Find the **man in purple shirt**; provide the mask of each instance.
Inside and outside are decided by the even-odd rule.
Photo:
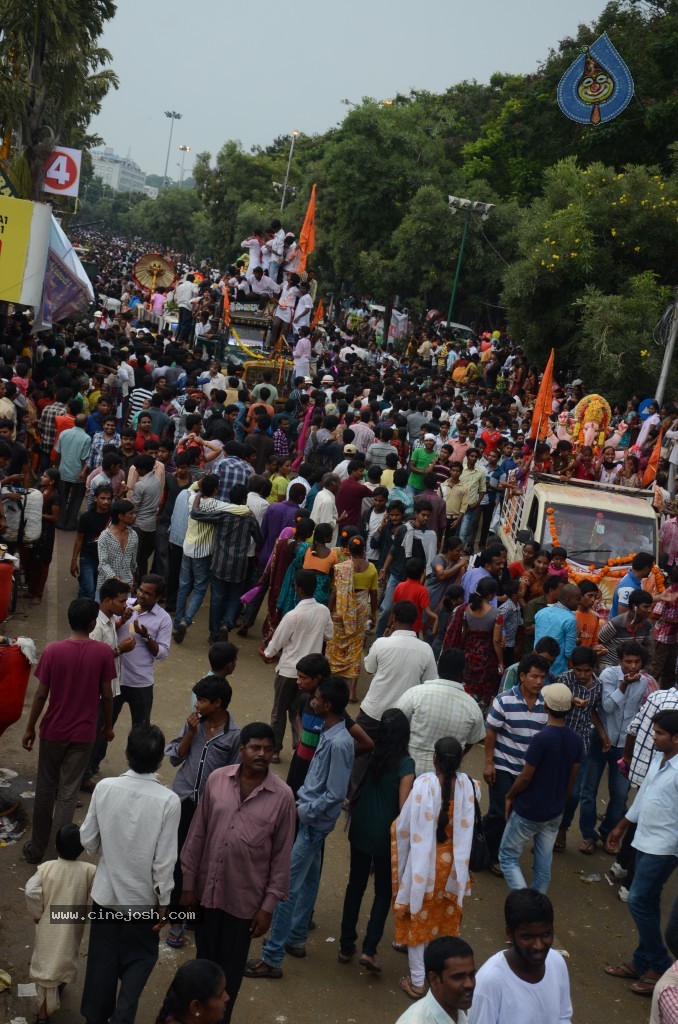
[[[190,907],[199,904],[195,930],[197,957],[217,962],[224,971],[229,999],[223,1019],[224,1024],[230,1021],[244,973],[251,940],[267,934],[277,903],[288,899],[292,848],[296,818],[295,802],[291,789],[269,770],[275,747],[273,729],[266,723],[252,723],[242,730],[240,741],[241,764],[217,769],[210,774],[194,815],[181,855],[183,879],[182,905]]]
[[[264,513],[261,525],[261,532],[263,539],[263,544],[258,557],[262,565],[266,565],[271,554],[276,541],[284,528],[292,526],[300,506],[306,498],[306,491],[304,485],[299,483],[290,485],[288,500],[270,504]]]

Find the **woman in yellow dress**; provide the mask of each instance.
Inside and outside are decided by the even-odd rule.
[[[409,796],[391,830],[392,876],[394,899],[395,944],[407,946],[409,973],[398,982],[402,990],[413,999],[423,997],[425,990],[424,951],[426,943],[441,935],[458,935],[460,931],[463,898],[471,892],[472,877],[469,866],[475,811],[474,796],[479,797],[478,783],[459,771],[463,753],[460,743],[451,736],[436,741],[434,748],[434,770],[418,777]]]
[[[333,582],[329,606],[334,626],[334,637],[327,644],[326,653],[333,674],[345,677],[349,684],[349,702],[357,703],[356,690],[368,620],[376,621],[378,576],[376,567],[365,558],[365,539],[356,534],[345,541],[348,558],[335,564],[333,570]]]

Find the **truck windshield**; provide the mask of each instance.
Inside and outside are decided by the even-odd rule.
[[[656,556],[655,526],[652,521],[641,517],[584,507],[565,506],[560,508],[553,506],[559,544],[567,550],[569,559],[586,566],[591,565],[602,567],[610,559],[623,557],[647,550]],[[548,550],[553,546],[548,519],[544,517],[541,540],[542,546]]]

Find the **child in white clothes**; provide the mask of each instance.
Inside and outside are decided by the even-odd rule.
[[[30,967],[30,977],[34,981],[41,1004],[36,1019],[36,1024],[47,1024],[49,1015],[59,1009],[61,993],[65,985],[73,982],[76,977],[80,946],[85,924],[84,920],[60,922],[50,920],[53,907],[85,908],[88,903],[96,866],[77,859],[84,850],[80,842],[78,825],[66,824],[57,831],[56,842],[58,859],[42,863],[26,884],[25,891],[26,902],[36,924],[35,942]]]

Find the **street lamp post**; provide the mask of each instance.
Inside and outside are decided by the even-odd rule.
[[[450,324],[455,300],[469,224],[473,213],[479,214],[483,220],[487,220],[495,204],[488,204],[454,196],[447,196],[451,212],[455,213],[459,210],[464,210],[466,214],[464,224],[455,274],[448,312],[447,321]]]
[[[184,171],[184,162],[186,154],[191,151],[191,147],[187,145],[180,145],[179,148],[182,154],[181,165],[180,188],[183,187]]]
[[[174,121],[182,119],[182,114],[175,111],[165,111],[165,116],[170,119],[171,123],[166,160],[165,169],[163,179],[163,187],[167,187],[167,176],[169,161],[172,138]]]
[[[280,205],[281,214],[284,210],[286,196],[288,189],[290,171],[296,138],[301,134],[299,131],[294,130],[291,134],[291,142],[287,167],[282,189],[281,207]]]

